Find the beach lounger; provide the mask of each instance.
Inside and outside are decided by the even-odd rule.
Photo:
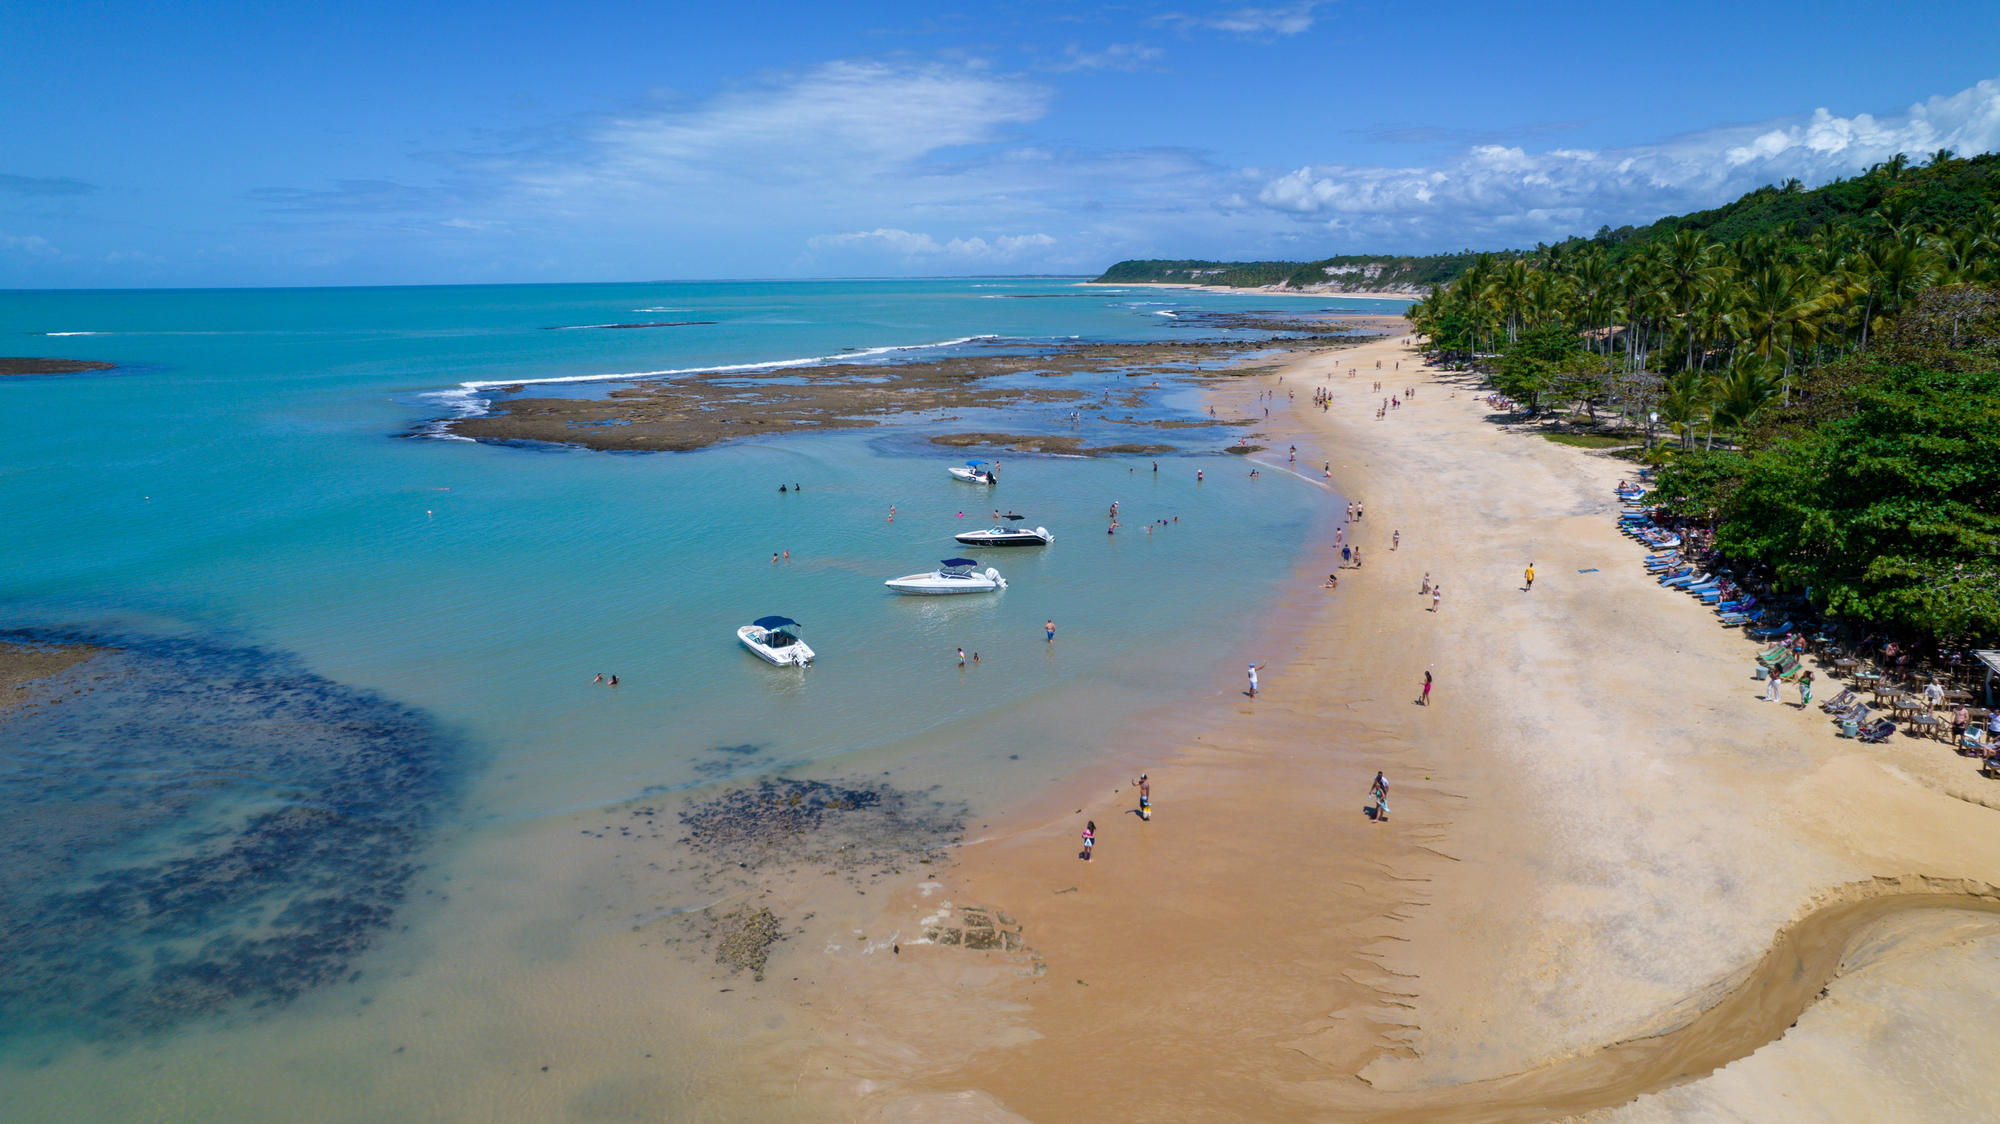
[[[1865,743],[1874,744],[1885,742],[1895,733],[1895,727],[1892,721],[1883,718],[1878,724],[1872,727],[1860,730],[1857,735],[1857,740]]]
[[[1838,695],[1819,704],[1822,710],[1829,714],[1836,714],[1849,708],[1857,698],[1856,692],[1850,688],[1842,691]]]

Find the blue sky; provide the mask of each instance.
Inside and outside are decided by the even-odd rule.
[[[1948,0],[1893,9],[1855,3],[1488,4],[1368,0],[1251,5],[1203,2],[730,4],[30,3],[4,0],[0,23],[0,287],[365,284],[1089,272],[1125,257],[1285,258],[1515,246],[1708,206],[1788,175],[1819,183],[1900,151],[2000,149],[2000,20],[1991,4]]]

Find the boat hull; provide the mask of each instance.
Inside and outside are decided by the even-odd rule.
[[[884,586],[900,594],[924,596],[954,595],[994,592],[1005,589],[1008,583],[995,570],[989,569],[982,574],[975,574],[964,577],[947,577],[937,572],[908,575],[886,581]]]
[[[955,479],[968,483],[988,485],[998,484],[996,480],[989,474],[976,472],[965,468],[954,467],[947,470]]]
[[[775,648],[764,641],[768,634],[754,626],[744,626],[737,631],[739,641],[745,648],[762,659],[776,666],[789,666],[804,667],[809,665],[815,657],[813,650],[802,641],[794,639],[791,644]]]
[[[971,532],[955,535],[955,540],[964,544],[978,546],[1036,546],[1053,544],[1053,535],[1044,528],[1038,528],[1032,532],[997,529]]]

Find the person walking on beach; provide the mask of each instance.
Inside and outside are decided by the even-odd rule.
[[[1248,670],[1249,689],[1248,696],[1254,699],[1258,688],[1258,677],[1257,673],[1262,665],[1250,664]]]
[[[1370,790],[1370,797],[1377,803],[1373,813],[1375,822],[1386,822],[1390,811],[1387,801],[1389,786],[1384,774],[1378,771]]]
[[[1525,583],[1523,588],[1524,592],[1532,590],[1532,585],[1535,575],[1532,561],[1527,567],[1524,574]]]
[[[1392,551],[1399,549],[1400,541],[1400,532],[1398,528],[1392,535]]]
[[[1428,707],[1428,701],[1432,690],[1433,678],[1431,670],[1426,670],[1423,681],[1419,703]]]
[[[1347,565],[1351,560],[1352,550],[1351,546],[1343,546],[1341,551],[1343,562],[1343,566]]]
[[[1431,592],[1432,604],[1431,611],[1434,613],[1438,612],[1441,599],[1441,584],[1432,585]]]
[[[1809,670],[1802,672],[1799,685],[1801,699],[1799,709],[1804,710],[1811,704],[1813,673]]]
[[[1422,584],[1420,591],[1420,596],[1427,595],[1431,592],[1431,587],[1430,576],[1427,571],[1423,577]]]
[[[1149,774],[1142,773],[1140,777],[1133,783],[1139,788],[1139,814],[1142,820],[1149,822],[1151,815]]]
[[[1088,821],[1082,833],[1082,837],[1084,849],[1082,857],[1086,862],[1091,861],[1094,848],[1095,828],[1094,821]]]
[[[1781,677],[1777,670],[1773,668],[1767,674],[1767,689],[1762,701],[1779,701],[1779,696]]]
[[[1361,550],[1357,544],[1353,549],[1353,565],[1358,569],[1361,565]]]
[[[1056,629],[1051,618],[1045,624],[1046,642],[1052,644]]]

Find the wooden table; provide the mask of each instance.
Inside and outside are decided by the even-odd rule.
[[[1949,728],[1947,723],[1937,717],[1929,715],[1922,715],[1908,719],[1908,726],[1913,727],[1922,727],[1925,733],[1935,739],[1941,739],[1944,733]]]

